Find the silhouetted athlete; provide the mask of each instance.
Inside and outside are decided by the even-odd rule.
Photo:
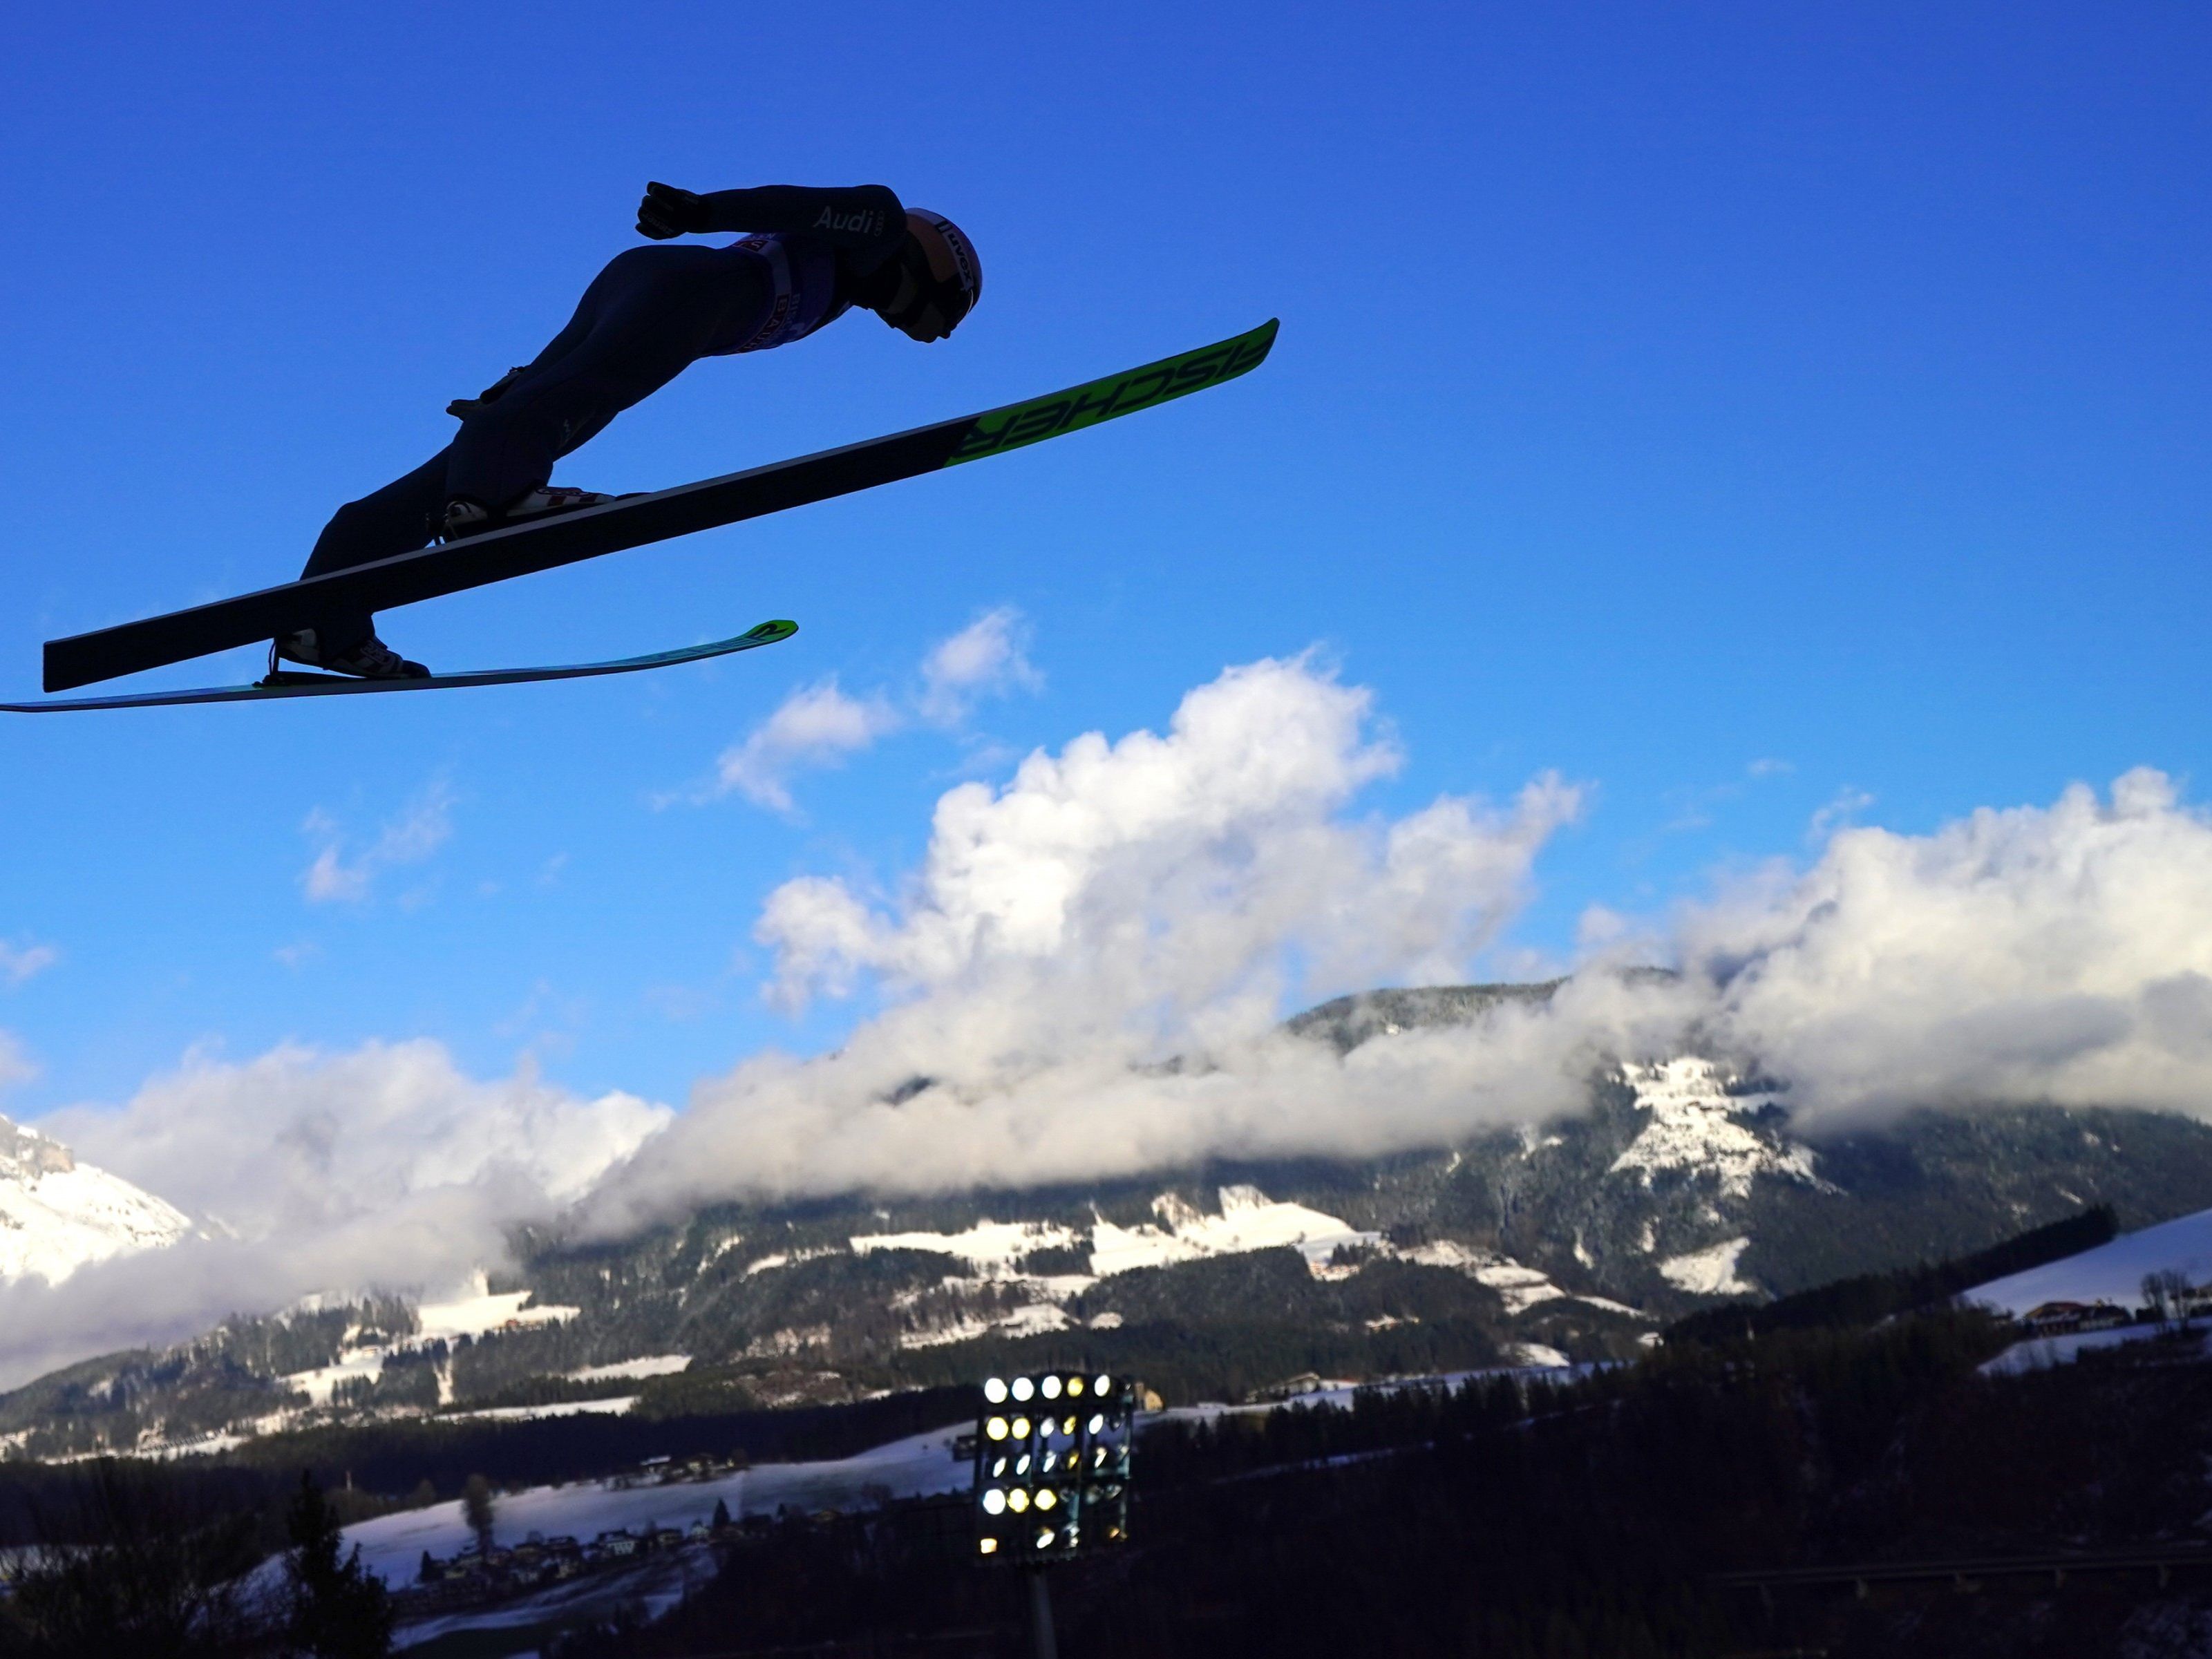
[[[779,347],[805,337],[857,306],[921,343],[948,337],[981,295],[981,265],[968,238],[941,215],[904,208],[891,190],[877,185],[836,190],[781,185],[698,194],[656,182],[647,185],[636,229],[658,242],[694,233],[750,232],[732,246],[642,246],[620,253],[593,279],[567,325],[530,364],[514,368],[480,394],[447,406],[463,422],[454,441],[412,472],[337,511],[321,534],[301,574],[309,578],[500,526],[605,502],[612,496],[550,484],[552,465],[699,358]],[[275,642],[278,657],[362,678],[422,677],[428,671],[394,653],[378,638],[369,612],[332,613]]]

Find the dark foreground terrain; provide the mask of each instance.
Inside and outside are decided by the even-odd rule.
[[[1154,1430],[1143,1442],[1142,1503],[1125,1553],[1063,1568],[1053,1581],[1066,1656],[1481,1656],[2180,1654],[2203,1652],[2212,1626],[2212,1576],[2190,1561],[2211,1495],[2212,1368],[2195,1360],[2195,1334],[2021,1377],[1977,1374],[2008,1334],[1980,1314],[1938,1313],[1858,1332],[1797,1332],[1669,1355],[1572,1388],[1522,1393],[1504,1380],[1447,1395],[1382,1395],[1347,1411],[1298,1411]],[[878,1518],[786,1534],[732,1553],[719,1582],[659,1626],[569,1638],[559,1659],[630,1659],[733,1651],[1012,1654],[1024,1651],[1016,1578],[962,1565],[927,1504]],[[2156,1566],[1915,1584],[1765,1589],[1722,1581],[1745,1570],[2091,1553],[2128,1544],[2181,1559],[2160,1589]]]
[[[1983,1369],[2020,1335],[2007,1320],[1942,1299],[1990,1272],[2062,1254],[2110,1233],[2111,1216],[2092,1212],[1970,1258],[1842,1283],[1729,1316],[1692,1316],[1641,1360],[1558,1384],[1499,1372],[1462,1386],[1362,1389],[1348,1408],[1297,1407],[1158,1423],[1140,1441],[1132,1544],[1053,1573],[1060,1652],[1070,1659],[1356,1656],[2104,1655],[2155,1659],[2212,1651],[2212,1373],[2203,1329],[2138,1323],[2133,1341],[2018,1374]],[[264,1445],[248,1461],[185,1466],[101,1464],[10,1474],[15,1536],[64,1547],[46,1579],[0,1601],[0,1655],[7,1658],[381,1651],[333,1552],[319,1591],[294,1589],[289,1635],[224,1596],[219,1585],[298,1532],[302,1470],[275,1468]],[[978,1565],[964,1500],[899,1502],[856,1515],[793,1516],[715,1535],[711,1580],[662,1618],[605,1611],[538,1632],[550,1659],[650,1659],[762,1654],[1010,1656],[1028,1651],[1020,1575]],[[406,1425],[289,1439],[335,1522],[413,1501],[494,1447]],[[713,1427],[762,1456],[830,1455],[973,1411],[972,1391],[949,1389]],[[461,1630],[411,1650],[426,1659],[473,1659],[515,1650],[513,1635]],[[553,1451],[540,1424],[501,1454],[533,1466]]]

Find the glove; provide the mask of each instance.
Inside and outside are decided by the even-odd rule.
[[[649,183],[638,210],[637,232],[653,240],[665,240],[688,234],[700,234],[708,229],[707,208],[703,200],[697,193],[655,181]]]
[[[447,412],[450,415],[465,420],[485,405],[498,400],[526,370],[527,366],[518,366],[512,368],[498,380],[473,398],[458,399],[448,404]]]

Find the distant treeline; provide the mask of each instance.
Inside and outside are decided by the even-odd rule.
[[[1755,1306],[1733,1305],[1703,1310],[1674,1322],[1664,1334],[1668,1343],[1723,1343],[1790,1330],[1865,1327],[1898,1314],[1941,1303],[1972,1288],[2104,1244],[2118,1234],[2117,1220],[2112,1206],[2101,1203],[2066,1218],[2025,1231],[1978,1252],[1906,1268],[1844,1279]]]
[[[981,1395],[973,1384],[912,1391],[851,1404],[647,1419],[623,1414],[584,1413],[514,1423],[418,1419],[292,1432],[252,1442],[229,1455],[239,1462],[281,1473],[290,1482],[307,1468],[326,1485],[345,1481],[382,1493],[408,1493],[427,1480],[442,1498],[457,1495],[471,1474],[481,1474],[497,1486],[540,1485],[604,1476],[653,1457],[741,1452],[752,1462],[840,1458],[902,1437],[974,1419]]]

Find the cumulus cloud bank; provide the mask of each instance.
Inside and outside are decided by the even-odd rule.
[[[2154,1106],[2212,1120],[2212,817],[2183,804],[2167,776],[2144,768],[2118,778],[2106,798],[2076,784],[2050,806],[1979,811],[1923,837],[1862,827],[1837,831],[1809,871],[1775,868],[1682,914],[1675,926],[1675,951],[1705,1000],[1705,1022],[1718,1041],[1753,1054],[1796,1085],[1793,1097],[1804,1117],[1864,1115],[1908,1106],[2020,1103]]]
[[[2041,805],[1978,811],[1922,836],[1826,824],[1805,861],[1778,862],[1660,918],[1589,913],[1582,970],[1546,1004],[1505,1004],[1476,1025],[1408,1033],[1346,1054],[1279,1033],[1282,1012],[1347,988],[1464,981],[1526,902],[1541,849],[1583,807],[1580,787],[1546,774],[1499,803],[1449,795],[1392,814],[1369,803],[1401,760],[1367,692],[1308,657],[1238,666],[1187,694],[1163,730],[1087,735],[1027,757],[1005,783],[963,782],[941,796],[921,866],[881,884],[806,876],[773,890],[754,930],[773,963],[764,991],[786,1005],[866,996],[866,1013],[835,1054],[756,1056],[699,1085],[682,1115],[621,1094],[582,1101],[531,1076],[473,1081],[434,1043],[380,1045],[333,1057],[288,1048],[240,1065],[196,1057],[115,1113],[57,1113],[40,1126],[234,1236],[82,1269],[59,1295],[22,1285],[0,1292],[15,1375],[118,1343],[185,1334],[231,1308],[270,1308],[307,1291],[435,1283],[497,1255],[511,1222],[558,1211],[608,1234],[723,1196],[943,1189],[1137,1174],[1209,1156],[1373,1155],[1577,1110],[1600,1060],[1693,1050],[1751,1060],[1789,1080],[1801,1128],[1925,1106],[2048,1103],[2154,1106],[2212,1119],[2212,818],[2148,769]],[[938,679],[953,689],[1001,683],[1012,660],[981,635]],[[1609,969],[1657,962],[1674,975],[1625,977]]]
[[[0,1287],[0,1387],[89,1352],[188,1336],[234,1310],[264,1311],[308,1293],[385,1289],[436,1290],[503,1257],[507,1230],[520,1220],[549,1218],[670,1120],[669,1109],[622,1093],[584,1101],[525,1072],[489,1083],[466,1077],[439,1043],[420,1040],[328,1054],[289,1046],[240,1063],[198,1054],[144,1087],[120,1109],[70,1109],[47,1115],[38,1127],[71,1146],[81,1158],[155,1192],[204,1224],[204,1235],[169,1249],[90,1265],[53,1289],[33,1279]]]
[[[830,1057],[759,1056],[698,1087],[690,1111],[611,1176],[586,1206],[610,1230],[725,1193],[956,1188],[1135,1173],[1210,1155],[1370,1154],[1534,1121],[1580,1106],[1589,1070],[1605,1059],[1695,1050],[1747,1059],[1789,1080],[1801,1128],[1909,1109],[2050,1103],[2159,1107],[2212,1119],[2212,819],[2148,769],[2119,778],[2106,798],[2076,785],[2051,805],[1981,811],[1923,836],[1844,827],[1824,808],[1809,867],[1777,863],[1651,925],[1592,907],[1583,971],[1546,1005],[1506,1005],[1475,1025],[1409,1035],[1340,1056],[1274,1030],[1283,1007],[1347,987],[1456,981],[1516,910],[1544,842],[1577,811],[1579,791],[1545,775],[1503,807],[1446,797],[1399,818],[1354,814],[1359,792],[1397,767],[1367,696],[1303,659],[1240,667],[1187,696],[1164,734],[1091,735],[1029,758],[1003,788],[969,782],[942,797],[922,867],[885,893],[821,877],[789,881],[769,896],[755,933],[775,959],[769,994],[788,1005],[872,989],[888,1003]],[[1656,962],[1679,972],[1659,979],[1609,971]]]
[[[833,1055],[805,1061],[764,1055],[699,1087],[688,1112],[648,1145],[591,1200],[601,1224],[616,1228],[721,1192],[941,1187],[1130,1171],[1218,1150],[1255,1152],[1435,1137],[1530,1059],[1521,1042],[1502,1037],[1479,1067],[1437,1067],[1439,1044],[1390,1045],[1344,1066],[1275,1032],[1285,999],[1387,981],[1455,978],[1517,909],[1543,842],[1579,810],[1579,791],[1547,775],[1500,807],[1449,795],[1398,818],[1352,814],[1360,791],[1398,769],[1398,750],[1376,728],[1370,696],[1303,659],[1236,667],[1185,696],[1164,733],[1090,734],[1028,757],[1004,787],[966,782],[939,799],[924,866],[896,892],[868,893],[843,880],[802,877],[770,895],[755,934],[775,955],[774,995],[788,1005],[874,987],[890,1000]],[[1565,1104],[1565,1071],[1551,1064],[1559,1085],[1528,1097]]]

